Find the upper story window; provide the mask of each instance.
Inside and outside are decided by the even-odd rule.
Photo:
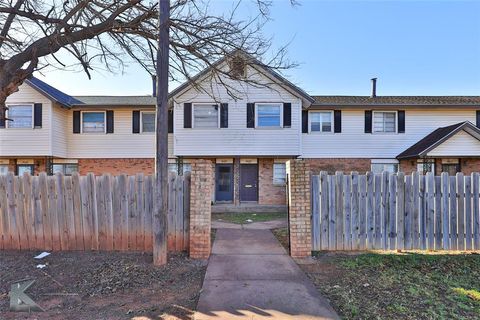
[[[256,123],[258,128],[278,128],[282,126],[282,104],[278,103],[257,103],[256,106],[256,115],[257,119]]]
[[[82,112],[82,132],[85,133],[105,133],[105,112]]]
[[[333,132],[333,112],[331,111],[320,111],[316,112],[310,112],[309,116],[310,126],[309,124],[310,132],[315,132],[328,133]]]
[[[155,112],[142,112],[141,115],[141,132],[144,133],[154,133],[155,131],[155,124],[156,116]]]
[[[373,132],[378,133],[395,133],[397,129],[396,126],[396,119],[397,113],[394,111],[374,111],[373,114]]]
[[[218,105],[214,104],[193,104],[193,128],[219,128],[219,109]]]
[[[6,121],[9,128],[33,128],[33,105],[8,105],[8,118],[13,121]]]

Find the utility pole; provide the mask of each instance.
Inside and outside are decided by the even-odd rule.
[[[157,81],[156,110],[156,169],[155,200],[153,222],[153,259],[154,265],[163,265],[167,263],[167,241],[168,179],[168,80],[169,58],[169,30],[170,0],[159,0],[159,18],[158,47],[156,59],[156,77]]]

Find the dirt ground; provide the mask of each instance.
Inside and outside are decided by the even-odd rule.
[[[141,253],[99,252],[54,252],[49,256],[41,260],[32,259],[38,252],[0,251],[0,319],[148,319],[190,319],[196,306],[206,268],[205,262],[191,260],[184,254],[177,254],[169,256],[168,266],[153,267],[151,254]],[[9,292],[11,283],[25,279],[36,279],[35,283],[27,290],[27,294],[45,310],[45,312],[22,313],[9,311]],[[48,265],[43,269],[35,268],[40,263]]]

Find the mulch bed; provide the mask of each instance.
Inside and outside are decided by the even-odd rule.
[[[32,259],[39,252],[19,251],[0,251],[0,319],[131,319],[137,316],[149,319],[191,319],[197,303],[206,268],[205,262],[191,260],[184,254],[170,255],[167,266],[155,267],[152,263],[152,255],[144,253],[106,252],[54,252],[49,256],[41,260]],[[9,293],[11,283],[28,278],[37,280],[27,292],[46,312],[21,313],[9,311]],[[47,264],[44,269],[37,269],[36,264]]]

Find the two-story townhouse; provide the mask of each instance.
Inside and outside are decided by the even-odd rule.
[[[205,158],[211,160],[214,171],[212,201],[219,203],[274,205],[285,205],[285,163],[288,159],[301,158],[309,162],[314,173],[324,170],[331,172],[402,171],[409,173],[415,170],[423,172],[432,171],[438,174],[445,171],[450,173],[480,171],[480,97],[441,96],[377,96],[373,85],[371,96],[311,96],[272,70],[258,62],[252,66],[245,67],[236,81],[208,69],[202,72],[191,82],[183,84],[170,94],[169,141],[170,170],[188,170],[191,159]],[[61,171],[67,174],[72,171],[117,174],[154,173],[154,136],[155,99],[151,96],[90,96],[72,97],[33,77],[24,83],[7,101],[9,118],[15,120],[0,124],[0,173],[11,169],[19,174],[25,171],[36,173],[45,170],[50,173]],[[225,58],[215,65],[227,69],[231,66]]]

